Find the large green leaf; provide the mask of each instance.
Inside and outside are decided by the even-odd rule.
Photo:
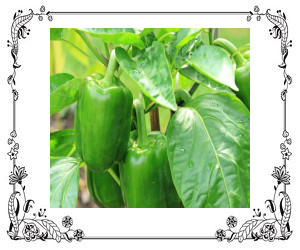
[[[164,48],[158,42],[154,41],[152,45],[143,51],[135,60],[131,59],[126,51],[120,47],[116,48],[116,56],[118,61],[120,65],[132,80],[138,84],[143,93],[147,96],[153,101],[159,104],[164,107],[168,108],[175,111],[177,107],[173,91],[171,75],[169,67],[168,62],[165,55]]]
[[[178,193],[185,207],[249,207],[250,203],[250,114],[246,107],[239,99],[232,95],[226,93],[202,94],[190,102],[183,108],[179,109],[172,118],[167,132],[168,146],[168,156],[173,180]]]
[[[203,29],[199,28],[183,28],[179,30],[177,34],[176,32],[176,46],[177,50],[179,50],[185,45],[196,37]]]
[[[50,115],[51,115],[59,111],[69,105],[77,101],[79,97],[80,90],[84,83],[85,78],[77,77],[79,78],[74,78],[64,84],[60,86],[54,91],[50,94]]]
[[[74,130],[72,129],[64,129],[66,130],[61,130],[56,132],[50,133],[50,156],[76,156],[75,148],[76,148],[74,140]]]
[[[190,66],[183,68],[179,71],[182,75],[196,83],[203,84],[208,87],[216,91],[220,92],[224,92],[228,93],[233,94],[235,95],[233,91],[230,88],[223,84],[221,84],[207,77],[196,70]]]
[[[60,86],[64,84],[68,81],[74,78],[75,77],[67,73],[59,73],[50,76],[50,94]]]
[[[185,60],[186,58],[194,47],[197,44],[202,40],[200,39],[194,39],[198,36],[197,35],[203,30],[199,28],[182,28],[174,35],[171,41],[169,49],[168,48],[171,63],[175,68],[179,68],[186,62]]]
[[[133,45],[143,50],[144,46],[144,45],[139,35],[135,33],[134,29],[130,28],[87,28],[83,29],[80,29],[88,33],[93,36],[95,36],[101,38],[104,42],[109,43],[132,45]]]
[[[235,83],[235,70],[231,60],[224,50],[216,46],[204,45],[195,50],[192,56],[185,60],[194,68],[202,74],[211,79],[222,84],[226,85],[232,89],[238,91],[238,89]]]
[[[68,157],[50,157],[50,208],[75,208],[78,196],[79,180],[79,170],[80,160],[74,158]]]

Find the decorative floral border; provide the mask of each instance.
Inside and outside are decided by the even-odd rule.
[[[269,30],[274,39],[281,39],[281,51],[282,61],[279,66],[283,71],[283,83],[284,87],[281,93],[281,97],[284,107],[283,119],[284,117],[283,140],[280,146],[283,162],[282,166],[275,167],[272,176],[278,181],[274,188],[274,193],[273,198],[266,200],[265,204],[268,210],[269,216],[267,216],[267,212],[263,213],[260,209],[253,209],[254,213],[253,218],[245,221],[238,230],[233,230],[237,225],[238,219],[234,216],[229,216],[226,221],[228,229],[220,229],[216,231],[215,236],[203,237],[141,237],[145,239],[175,239],[179,238],[184,239],[217,239],[219,242],[225,239],[229,242],[236,240],[242,242],[246,239],[273,241],[276,239],[281,240],[288,240],[292,233],[290,228],[291,204],[290,198],[286,190],[286,185],[290,185],[290,176],[287,170],[287,162],[292,154],[289,149],[292,141],[286,129],[286,104],[288,87],[292,82],[291,76],[287,74],[286,69],[287,68],[286,59],[288,55],[288,47],[292,47],[292,41],[288,41],[288,28],[285,14],[279,10],[276,15],[269,14],[269,9],[265,12],[260,12],[259,6],[254,6],[254,12],[227,12],[228,16],[234,13],[238,13],[247,15],[247,21],[251,21],[255,16],[257,21],[260,21],[262,17],[266,17],[274,26]],[[65,240],[70,242],[74,239],[78,241],[85,239],[104,239],[105,237],[85,237],[84,232],[80,229],[71,229],[74,220],[69,216],[62,217],[62,225],[64,229],[60,229],[56,223],[52,220],[47,219],[46,213],[46,209],[41,209],[31,214],[29,213],[33,207],[34,201],[26,198],[25,191],[25,185],[22,184],[23,180],[27,175],[25,167],[17,166],[16,162],[20,147],[17,141],[16,122],[16,103],[19,97],[15,80],[17,69],[22,66],[18,63],[19,40],[26,38],[30,31],[26,26],[36,15],[41,22],[46,18],[52,22],[54,14],[68,14],[68,12],[46,12],[45,7],[41,6],[40,10],[36,13],[31,9],[29,9],[29,14],[24,15],[21,9],[14,14],[11,29],[11,41],[7,41],[9,47],[11,47],[11,53],[13,60],[13,73],[6,79],[12,90],[13,104],[13,129],[8,139],[8,143],[10,147],[8,154],[12,163],[12,171],[9,177],[9,184],[13,186],[13,191],[9,198],[8,205],[8,212],[10,223],[7,233],[12,240],[19,240],[23,239],[27,241],[54,239],[58,242]],[[139,237],[106,237],[112,239],[128,238],[135,239]],[[200,15],[209,13],[203,12],[197,12]],[[162,14],[162,12],[154,12],[151,14]],[[76,12],[69,12],[69,14],[79,14]],[[223,15],[227,13],[225,12],[219,12]],[[111,14],[122,14],[117,12]],[[179,14],[179,12],[174,12],[174,14]],[[166,12],[167,15],[172,12]]]
[[[227,226],[227,230],[221,229],[217,230],[215,234],[217,240],[221,241],[225,239],[229,242],[237,239],[240,243],[247,239],[252,239],[255,241],[262,239],[265,241],[286,240],[291,236],[292,232],[290,228],[291,204],[290,198],[286,190],[286,186],[290,184],[290,176],[287,170],[287,162],[292,154],[289,149],[289,145],[291,145],[292,141],[286,129],[286,103],[288,90],[288,86],[293,82],[291,76],[287,74],[286,69],[287,68],[286,59],[288,55],[288,47],[292,47],[292,40],[288,41],[288,26],[286,20],[286,15],[278,9],[276,16],[269,13],[269,9],[264,13],[260,12],[259,6],[254,6],[254,12],[250,12],[247,17],[247,21],[251,21],[254,16],[258,22],[262,17],[266,17],[274,26],[269,31],[273,38],[281,40],[281,51],[282,61],[278,68],[283,69],[283,83],[284,87],[281,93],[281,98],[284,108],[283,118],[284,122],[283,134],[283,141],[280,146],[283,162],[282,166],[274,167],[272,177],[276,179],[277,183],[274,187],[274,194],[272,198],[265,201],[266,206],[270,215],[268,216],[259,209],[253,209],[254,213],[253,218],[245,221],[239,229],[234,231],[233,228],[237,227],[237,218],[234,216],[229,216],[226,221]]]
[[[7,153],[12,161],[12,171],[9,177],[9,184],[13,186],[13,191],[9,198],[8,205],[8,215],[10,220],[10,224],[7,233],[12,240],[17,240],[34,241],[38,239],[45,241],[47,239],[53,239],[59,242],[63,239],[70,242],[74,239],[78,241],[83,240],[84,234],[81,229],[72,230],[71,228],[73,224],[73,219],[69,216],[62,217],[62,225],[65,229],[64,230],[60,229],[56,223],[52,220],[47,219],[46,210],[41,208],[36,212],[30,214],[30,212],[33,207],[34,201],[26,198],[25,189],[25,185],[22,184],[24,178],[26,178],[28,174],[26,172],[25,167],[17,166],[17,159],[20,147],[17,141],[17,136],[15,120],[16,116],[16,103],[19,97],[19,94],[16,88],[16,83],[15,79],[17,70],[22,65],[18,64],[19,40],[21,39],[25,39],[30,31],[25,25],[35,16],[37,16],[39,21],[43,21],[43,17],[46,17],[50,21],[54,20],[50,12],[45,12],[45,7],[42,6],[39,13],[34,13],[32,9],[29,10],[29,14],[23,15],[22,9],[14,14],[11,29],[11,41],[7,41],[9,47],[11,47],[11,54],[13,58],[13,73],[8,77],[7,81],[12,90],[13,102],[13,129],[8,139],[8,143],[10,146],[10,151]]]

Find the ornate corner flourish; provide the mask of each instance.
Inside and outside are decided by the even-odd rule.
[[[73,239],[80,241],[84,236],[84,232],[80,229],[71,229],[74,220],[69,216],[62,217],[62,225],[64,229],[60,229],[54,221],[47,218],[46,209],[40,209],[30,215],[29,213],[33,207],[34,201],[26,198],[25,185],[23,185],[23,181],[28,175],[25,168],[17,165],[17,159],[20,147],[19,143],[17,141],[17,133],[15,123],[16,112],[15,108],[16,102],[20,96],[16,88],[16,70],[22,66],[18,63],[19,41],[21,39],[25,39],[28,34],[29,36],[30,30],[25,26],[34,18],[32,17],[37,16],[39,21],[43,21],[43,17],[47,17],[50,22],[53,18],[49,11],[45,12],[45,7],[41,5],[40,12],[35,13],[32,9],[29,9],[29,13],[24,15],[22,10],[20,10],[14,14],[11,29],[11,40],[7,41],[9,47],[11,47],[11,53],[13,60],[13,73],[8,77],[7,82],[11,86],[13,97],[13,103],[14,107],[13,112],[13,129],[9,137],[7,142],[10,147],[10,151],[7,153],[12,163],[12,170],[9,176],[9,184],[13,186],[13,191],[10,196],[8,202],[8,215],[10,220],[10,224],[7,233],[12,240],[22,240],[29,241],[53,239],[59,242],[64,239],[70,243]]]
[[[258,22],[265,16],[274,26],[269,31],[273,38],[281,40],[281,53],[282,61],[279,66],[283,71],[283,83],[284,87],[281,93],[281,99],[284,105],[284,116],[283,141],[280,146],[283,162],[282,166],[274,167],[272,176],[278,182],[274,186],[274,191],[273,198],[265,201],[267,212],[262,213],[261,209],[253,209],[254,214],[252,218],[244,222],[238,230],[233,229],[237,227],[238,219],[234,216],[229,216],[226,220],[227,229],[220,229],[216,231],[215,238],[220,241],[227,239],[228,242],[235,240],[242,242],[247,239],[271,241],[278,240],[288,240],[292,233],[289,222],[291,214],[291,201],[289,196],[286,191],[286,186],[290,184],[290,176],[287,170],[287,162],[290,158],[292,154],[288,147],[293,143],[286,129],[286,103],[288,87],[292,82],[291,76],[287,74],[286,70],[287,66],[286,61],[288,54],[288,47],[292,47],[292,40],[288,41],[288,27],[285,14],[279,10],[276,15],[269,14],[269,8],[265,13],[261,12],[258,6],[254,6],[254,12],[250,11],[246,21],[251,21],[254,16]],[[16,139],[17,135],[15,123],[16,112],[14,108],[13,111],[13,129],[8,139],[10,150],[7,154],[12,162],[12,170],[9,176],[9,184],[13,186],[13,191],[8,200],[8,212],[10,223],[7,233],[11,239],[28,241],[53,239],[59,242],[63,239],[70,242],[74,239],[78,241],[84,238],[84,232],[80,229],[71,229],[74,220],[69,216],[62,217],[62,229],[52,220],[47,219],[46,209],[41,209],[29,215],[30,210],[33,209],[34,201],[26,198],[23,181],[28,175],[25,168],[17,165],[17,157],[19,152],[20,146]],[[19,40],[24,39],[29,35],[30,31],[26,26],[36,15],[39,21],[43,21],[45,16],[50,21],[54,20],[50,11],[46,12],[45,7],[41,6],[40,10],[36,13],[29,9],[29,13],[24,16],[21,10],[14,14],[13,21],[11,28],[11,41],[7,41],[9,47],[11,47],[11,53],[13,60],[13,73],[6,79],[12,90],[13,104],[15,106],[20,94],[16,89],[16,70],[22,66],[18,62]]]
[[[287,74],[286,70],[287,66],[286,60],[288,55],[288,47],[292,47],[292,40],[288,41],[288,26],[286,20],[286,15],[280,10],[277,11],[277,15],[270,14],[269,9],[264,13],[260,12],[260,8],[256,5],[254,8],[254,12],[250,11],[246,21],[251,21],[254,16],[258,22],[264,15],[274,26],[269,31],[273,38],[281,40],[281,53],[282,63],[277,66],[283,70],[283,83],[284,87],[281,93],[281,100],[283,101],[284,109],[283,117],[284,125],[282,136],[283,136],[283,141],[280,146],[283,162],[282,166],[274,167],[273,173],[271,175],[278,182],[274,186],[274,191],[273,198],[265,200],[265,205],[268,210],[264,213],[259,209],[253,209],[254,214],[252,218],[244,222],[238,230],[233,230],[237,225],[238,219],[234,216],[229,216],[226,221],[228,229],[218,229],[215,234],[215,236],[218,241],[222,241],[226,238],[228,242],[235,240],[242,242],[247,239],[251,239],[255,241],[260,240],[268,241],[281,240],[285,240],[289,239],[292,233],[289,222],[291,215],[291,201],[285,187],[290,184],[290,176],[287,170],[287,162],[292,154],[288,147],[292,144],[292,140],[289,136],[289,134],[286,129],[286,103],[288,87],[292,82],[291,76]],[[267,216],[267,211],[269,215]]]

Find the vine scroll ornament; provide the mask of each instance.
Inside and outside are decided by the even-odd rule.
[[[289,149],[288,146],[292,144],[292,140],[289,136],[289,134],[286,129],[286,102],[288,87],[292,82],[291,76],[287,74],[286,70],[287,66],[286,61],[288,54],[288,47],[292,47],[292,40],[288,41],[288,26],[286,20],[286,15],[280,10],[277,11],[277,15],[271,15],[269,8],[265,13],[261,13],[259,7],[255,5],[254,10],[247,17],[247,21],[251,21],[252,17],[256,16],[256,20],[260,21],[262,16],[265,16],[274,26],[269,31],[273,38],[281,40],[281,53],[282,61],[278,68],[283,69],[284,84],[284,88],[281,93],[281,97],[284,107],[284,114],[283,141],[280,146],[283,162],[283,166],[274,167],[272,177],[276,179],[277,183],[274,187],[274,194],[272,199],[268,199],[265,203],[270,214],[267,218],[267,213],[262,213],[261,209],[253,209],[254,213],[253,218],[244,222],[238,230],[233,230],[237,225],[237,218],[234,216],[229,216],[226,222],[228,229],[220,229],[216,231],[215,236],[218,241],[221,241],[225,239],[229,242],[236,240],[242,242],[247,239],[252,239],[256,241],[261,239],[265,241],[288,240],[292,233],[289,222],[291,215],[291,201],[285,187],[290,184],[290,176],[287,170],[287,162],[292,154]]]
[[[31,8],[25,16],[21,10],[14,14],[13,21],[11,28],[11,41],[7,41],[13,58],[12,73],[7,80],[12,90],[13,104],[13,129],[8,139],[8,143],[10,147],[8,154],[12,163],[13,168],[9,176],[9,184],[13,186],[13,191],[10,196],[8,202],[8,212],[10,223],[7,233],[11,239],[16,240],[24,239],[26,241],[54,239],[58,242],[65,240],[70,242],[74,239],[80,242],[84,237],[84,232],[80,229],[71,229],[74,220],[69,216],[63,217],[61,222],[64,229],[60,229],[54,221],[47,218],[46,209],[40,209],[30,215],[30,211],[33,209],[34,201],[26,198],[23,181],[28,175],[24,167],[16,165],[20,146],[16,139],[17,135],[15,122],[16,112],[15,106],[20,94],[16,89],[16,72],[21,66],[18,62],[19,40],[24,39],[29,35],[30,31],[26,26],[36,15],[41,22],[45,17],[50,21],[54,20],[51,13],[46,11],[43,5],[39,12],[35,14]],[[292,154],[288,147],[293,143],[286,129],[286,102],[288,87],[292,82],[291,76],[287,74],[286,70],[287,66],[286,61],[288,54],[288,47],[292,47],[292,41],[288,41],[288,28],[285,14],[278,10],[276,15],[272,15],[268,9],[265,13],[261,13],[259,7],[255,5],[254,12],[250,11],[246,21],[251,21],[254,16],[258,22],[262,17],[266,17],[274,26],[269,30],[274,39],[281,39],[281,53],[282,61],[279,67],[283,70],[284,84],[284,88],[281,93],[281,99],[284,105],[284,116],[283,141],[280,146],[283,162],[282,166],[275,167],[272,176],[278,182],[274,187],[274,194],[272,199],[269,199],[265,202],[269,216],[258,209],[253,209],[254,214],[252,218],[244,222],[239,229],[235,230],[239,222],[235,216],[229,216],[226,221],[227,229],[220,229],[216,231],[214,238],[220,241],[227,239],[228,242],[235,240],[242,242],[247,239],[271,241],[278,240],[288,240],[292,233],[290,226],[291,206],[291,201],[285,187],[290,184],[290,176],[287,170],[287,162],[290,158]]]
[[[15,106],[19,96],[18,92],[15,87],[16,85],[16,70],[22,66],[18,63],[19,39],[25,39],[30,31],[26,26],[33,18],[34,16],[38,16],[39,21],[43,21],[43,16],[47,16],[48,20],[52,21],[53,19],[49,12],[45,12],[45,8],[43,5],[40,9],[40,13],[34,13],[31,8],[25,16],[21,10],[14,14],[13,21],[11,28],[11,41],[8,40],[8,47],[11,47],[11,53],[13,60],[13,73],[8,77],[7,82],[11,86],[13,97],[13,129],[8,140],[8,145],[10,145],[10,150],[8,154],[12,162],[13,168],[9,176],[9,184],[13,186],[13,191],[8,200],[8,212],[10,223],[7,233],[12,240],[17,240],[34,241],[38,239],[45,241],[47,239],[53,239],[59,242],[65,240],[70,242],[74,239],[80,241],[84,236],[84,232],[80,229],[71,229],[74,220],[69,216],[62,217],[62,225],[64,229],[60,229],[55,222],[47,218],[46,209],[41,209],[31,215],[29,214],[33,207],[34,201],[26,198],[25,191],[25,186],[22,182],[28,175],[25,168],[16,164],[20,146],[16,139],[17,135],[15,122],[16,112]]]

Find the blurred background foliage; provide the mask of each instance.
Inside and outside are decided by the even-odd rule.
[[[63,29],[63,40],[54,41],[50,41],[50,75],[61,73],[68,73],[76,77],[84,77],[95,72],[105,75],[105,67],[96,57],[87,46],[80,36],[76,32],[71,29]],[[50,117],[50,132],[54,132],[62,129],[73,128],[73,123],[76,105],[77,104],[73,104]],[[232,42],[237,48],[250,43],[250,28],[218,28],[218,37],[224,38]],[[81,176],[79,186],[79,193],[77,207],[97,207],[90,198],[86,185],[84,171],[80,171]],[[159,108],[160,126],[162,132],[165,132],[170,118],[170,110],[163,108]],[[139,90],[135,83],[124,74],[121,75],[122,82],[131,90],[134,98],[137,98],[139,94]],[[103,41],[101,39],[88,35],[88,37],[101,53],[107,56]],[[188,89],[193,85],[192,81],[180,75],[178,81],[178,87]],[[203,93],[213,92],[213,90],[201,85],[194,94],[193,97]],[[208,29],[204,29],[208,31],[201,33],[203,41],[207,44],[209,44]],[[150,131],[150,123],[149,112],[146,116],[147,129]],[[109,49],[112,49],[115,45],[109,44]]]

